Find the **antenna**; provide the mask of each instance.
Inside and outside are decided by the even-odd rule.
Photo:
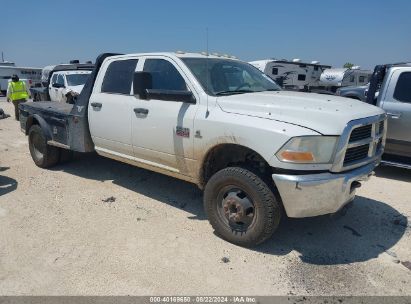
[[[206,27],[206,64],[206,84],[207,90],[208,92],[209,86],[209,71],[208,67],[209,51],[208,31],[208,27]],[[206,119],[209,115],[209,104],[208,106],[209,100],[208,102],[209,98],[208,93],[207,91],[206,94],[206,102],[207,106],[206,115]]]
[[[206,62],[206,81],[207,91],[209,87],[208,84],[208,78],[210,77],[208,69],[208,58],[209,54],[208,49],[208,27],[206,27],[206,57],[207,55]],[[210,111],[208,109],[208,92],[207,93],[206,91],[207,97],[207,105],[206,118],[210,115]]]

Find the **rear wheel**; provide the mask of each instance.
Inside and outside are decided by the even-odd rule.
[[[216,233],[224,239],[232,243],[247,247],[254,246],[263,242],[271,236],[278,226],[280,221],[282,209],[281,204],[275,197],[269,186],[259,177],[250,171],[239,167],[230,167],[222,170],[213,175],[208,182],[205,188],[204,197],[204,206],[210,222]]]
[[[48,145],[46,137],[43,131],[39,125],[32,125],[29,131],[29,148],[32,158],[36,165],[42,168],[46,168],[51,167],[58,163],[60,155],[60,151],[59,148]]]

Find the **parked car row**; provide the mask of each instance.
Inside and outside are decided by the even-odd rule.
[[[294,59],[290,61],[284,59],[280,60],[274,59],[269,59],[248,62],[258,68],[284,89],[288,90],[314,92],[320,92],[326,94],[333,94],[339,88],[348,86],[365,85],[368,81],[373,71],[361,69],[359,66],[354,66],[350,69],[346,68],[333,68],[328,65],[322,65],[319,61],[303,62],[299,59]]]

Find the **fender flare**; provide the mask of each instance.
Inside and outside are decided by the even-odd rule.
[[[29,133],[30,127],[34,124],[38,124],[41,128],[46,137],[47,141],[50,140],[52,140],[52,133],[49,125],[42,117],[37,114],[32,114],[34,115],[30,115],[27,119],[25,130],[25,134],[28,135]]]

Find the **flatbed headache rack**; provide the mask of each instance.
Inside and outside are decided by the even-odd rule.
[[[90,152],[94,151],[94,145],[92,141],[88,126],[87,112],[89,99],[92,92],[97,75],[104,60],[108,57],[118,55],[122,55],[117,53],[103,53],[97,57],[95,65],[93,65],[92,71],[81,92],[74,101],[74,104],[63,103],[59,102],[48,102],[24,103],[20,104],[20,125],[27,135],[31,124],[34,118],[46,131],[48,144],[62,148],[68,149],[79,152]]]

